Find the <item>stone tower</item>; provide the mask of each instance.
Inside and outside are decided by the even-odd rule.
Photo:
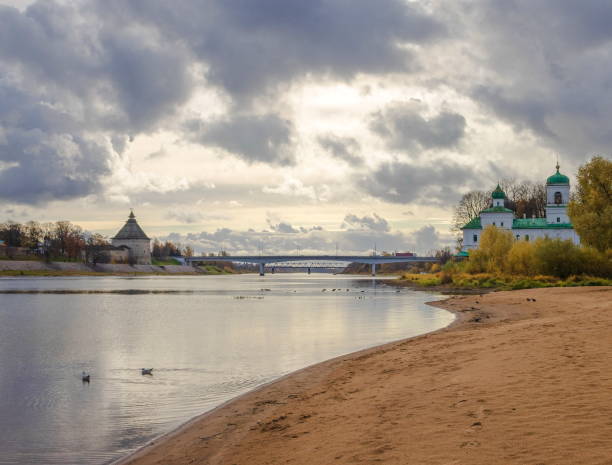
[[[150,240],[136,221],[133,211],[132,210],[126,223],[112,239],[112,245],[116,247],[123,246],[127,246],[130,250],[130,261],[135,264],[151,264],[151,257]]]

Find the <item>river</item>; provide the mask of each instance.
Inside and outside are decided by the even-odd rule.
[[[107,464],[189,419],[225,401],[290,372],[333,357],[383,343],[428,332],[448,325],[455,318],[448,312],[425,305],[435,295],[387,286],[382,279],[340,275],[275,274],[262,277],[250,274],[225,276],[24,278],[0,278],[0,464]],[[140,368],[154,368],[152,376],[142,376]],[[81,372],[90,372],[91,382],[82,383]]]

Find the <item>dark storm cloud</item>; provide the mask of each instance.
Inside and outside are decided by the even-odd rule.
[[[318,74],[348,79],[359,73],[384,73],[407,70],[414,66],[414,58],[404,45],[426,43],[444,35],[444,27],[415,3],[408,3],[401,0],[382,0],[374,2],[367,0],[226,0],[222,1],[202,0],[178,0],[171,3],[162,0],[130,1],[106,0],[99,3],[102,15],[110,15],[155,25],[166,37],[179,38],[186,43],[197,57],[209,66],[206,76],[211,83],[222,88],[237,101],[244,102],[288,84],[295,78],[301,79],[307,74]]]
[[[417,106],[412,103],[396,103],[389,106],[383,110],[372,115],[371,129],[382,137],[390,148],[397,150],[409,151],[420,148],[425,149],[453,147],[458,144],[465,132],[466,122],[464,117],[457,113],[444,111],[428,119],[420,115]]]
[[[187,72],[186,54],[177,46],[171,47],[145,31],[138,32],[117,30],[114,24],[99,21],[87,11],[88,3],[75,4],[47,1],[34,3],[23,12],[0,5],[0,160],[18,164],[0,172],[0,197],[19,203],[36,203],[87,196],[101,191],[103,178],[111,173],[111,147],[120,154],[126,148],[129,133],[150,130],[179,103],[187,99],[191,86]]]
[[[33,3],[23,11],[0,5],[0,73],[3,77],[4,100],[10,101],[10,92],[22,93],[41,105],[33,114],[13,104],[11,116],[0,121],[8,145],[2,148],[2,160],[18,159],[19,166],[1,172],[6,181],[0,189],[2,197],[22,202],[78,197],[99,191],[101,179],[109,173],[110,149],[122,154],[131,137],[161,129],[204,81],[226,93],[232,109],[226,118],[202,128],[194,137],[202,144],[218,146],[246,160],[277,164],[291,164],[291,124],[274,115],[250,116],[234,112],[263,96],[271,96],[307,75],[348,80],[359,73],[384,73],[409,70],[416,65],[406,44],[423,44],[442,36],[444,28],[417,5],[397,0],[314,0],[310,1],[264,0],[177,0],[173,2],[158,0],[92,0],[81,2],[59,2],[47,0]],[[68,163],[57,138],[70,140],[79,152]],[[47,170],[46,181],[40,181],[42,166]],[[21,185],[8,188],[19,178]],[[107,148],[99,140],[111,141]]]
[[[428,3],[431,13],[418,3],[401,0],[174,0],[91,0],[68,2],[39,0],[22,11],[0,5],[0,164],[0,198],[25,203],[80,197],[100,192],[116,153],[123,153],[132,137],[168,128],[188,127],[188,136],[204,145],[217,146],[246,160],[281,165],[291,164],[294,127],[279,114],[253,116],[264,107],[274,107],[284,92],[303,79],[346,81],[363,74],[383,75],[394,73],[409,84],[439,90],[442,83],[451,95],[475,100],[496,119],[508,121],[517,131],[531,131],[541,143],[578,162],[593,152],[609,153],[612,142],[612,94],[609,89],[612,66],[612,3],[602,0],[583,0],[579,5],[569,0],[489,0]],[[466,119],[452,110],[426,116],[410,106],[395,105],[374,116],[372,127],[392,149],[411,151],[447,149],[459,145],[465,136]],[[391,172],[386,164],[374,172],[363,186],[375,196],[396,202],[445,202],[459,190],[456,179],[469,173],[443,165],[433,168],[397,165],[406,178]],[[228,113],[216,121],[187,125],[174,121],[195,91],[213,88],[227,105]],[[359,163],[348,139],[323,139],[325,149],[349,163]],[[457,69],[445,69],[445,54],[461,53]],[[430,185],[419,177],[431,173]],[[425,69],[418,81],[410,78]]]
[[[110,123],[115,130],[127,127],[135,131],[148,131],[173,114],[179,105],[187,101],[193,90],[194,83],[189,72],[189,56],[179,44],[168,44],[161,38],[155,38],[153,31],[148,38],[147,33],[139,29],[135,31],[123,32],[114,30],[104,31],[100,38],[100,44],[105,53],[102,78],[112,85],[111,95],[103,97],[115,103],[117,114],[111,114],[104,123]]]
[[[351,137],[344,137],[336,136],[332,134],[329,134],[324,136],[320,136],[318,139],[319,144],[336,158],[345,161],[350,165],[357,166],[362,164],[363,160],[359,155],[361,148],[357,140]]]
[[[39,203],[55,199],[65,199],[85,196],[101,190],[100,177],[110,172],[109,161],[110,153],[106,144],[94,138],[80,136],[80,126],[71,116],[29,96],[15,87],[0,83],[0,166],[5,165],[0,171],[0,197],[21,203]]]
[[[451,161],[440,160],[430,166],[420,163],[390,162],[381,165],[370,175],[360,180],[359,184],[371,195],[393,203],[408,204],[414,203],[419,204],[451,205],[461,197],[461,188],[478,180],[476,174],[468,167],[457,164]]]
[[[291,122],[283,119],[276,115],[238,115],[231,118],[209,122],[193,121],[187,123],[186,130],[192,139],[205,145],[219,147],[249,162],[263,162],[271,164],[285,165],[292,164],[294,160],[291,150],[291,141],[293,128]]]
[[[15,161],[17,165],[0,171],[0,198],[5,198],[22,203],[38,203],[54,199],[65,199],[85,196],[98,191],[100,187],[99,176],[110,172],[106,162],[108,151],[106,147],[73,135],[65,134],[47,134],[37,129],[27,131],[19,130],[8,130],[3,134],[7,145],[0,145],[0,161]]]
[[[612,142],[612,134],[606,122],[612,118],[612,103],[610,89],[610,78],[612,71],[612,3],[601,0],[586,0],[578,3],[567,0],[544,0],[536,2],[525,0],[484,0],[477,8],[461,11],[464,31],[472,49],[478,49],[481,65],[487,71],[480,77],[475,73],[469,83],[467,93],[497,116],[509,122],[518,131],[529,130],[545,144],[574,161],[583,161],[588,155],[601,151],[609,153]]]
[[[61,105],[67,111],[79,112],[79,120],[90,129],[148,130],[189,97],[193,85],[189,73],[189,54],[179,43],[169,43],[161,38],[158,32],[145,25],[119,28],[114,20],[101,21],[90,9],[96,2],[70,3],[62,4],[52,1],[38,1],[21,12],[13,8],[0,6],[0,54],[5,72],[11,72],[18,76],[30,95],[38,95],[42,100]]]

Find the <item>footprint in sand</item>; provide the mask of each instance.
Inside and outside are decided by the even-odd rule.
[[[468,442],[464,442],[459,446],[462,448],[469,448],[478,447],[480,446],[480,442],[476,441],[466,441]]]

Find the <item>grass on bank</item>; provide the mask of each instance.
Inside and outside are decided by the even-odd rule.
[[[205,264],[197,267],[201,270],[206,274],[212,275],[223,274],[233,274],[236,272],[230,268],[223,267],[215,265]]]
[[[166,275],[167,273],[133,272],[107,272],[85,271],[55,270],[0,270],[0,277],[14,277],[27,276],[38,277],[71,276],[93,276],[116,275],[128,276],[137,275]]]
[[[465,273],[459,273],[452,275],[442,271],[437,273],[416,274],[406,273],[400,278],[404,282],[420,287],[443,287],[457,289],[486,289],[513,290],[533,288],[554,287],[591,286],[612,286],[612,279],[589,276],[571,276],[565,279],[545,275],[529,276],[482,273],[473,274]]]
[[[154,258],[151,259],[151,264],[154,265],[158,266],[175,265],[181,265],[181,262],[175,259],[171,258],[165,259],[165,260]]]

